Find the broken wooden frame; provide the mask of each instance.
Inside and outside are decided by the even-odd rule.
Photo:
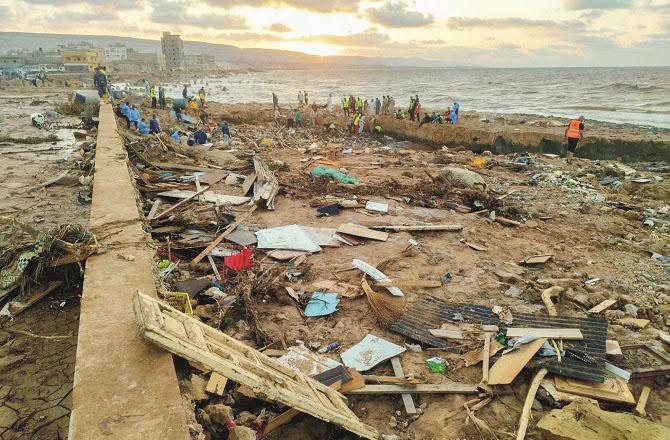
[[[203,366],[239,384],[246,385],[265,400],[279,402],[323,420],[337,425],[364,438],[377,440],[378,434],[375,429],[362,423],[348,407],[344,396],[336,391],[302,374],[292,370],[260,352],[197,320],[176,310],[154,298],[137,292],[133,299],[136,316],[143,336],[150,341],[167,350],[190,361]]]

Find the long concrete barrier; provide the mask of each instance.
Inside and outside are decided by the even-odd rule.
[[[109,104],[101,104],[90,226],[98,238],[102,252],[87,259],[83,289],[74,381],[72,414],[70,419],[69,440],[114,439],[157,439],[186,440],[190,438],[171,354],[167,353],[145,341],[140,334],[133,311],[132,296],[139,290],[146,294],[156,295],[152,269],[152,252],[148,249],[136,200],[136,194],[126,162],[126,155],[121,138],[118,134],[113,110]]]

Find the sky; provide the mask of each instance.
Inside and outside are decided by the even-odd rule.
[[[625,66],[670,65],[670,0],[382,0],[125,0],[0,0],[0,31],[113,35],[158,39],[163,30],[178,33],[186,40],[298,51],[316,55],[349,55],[420,58],[445,62],[496,67]]]

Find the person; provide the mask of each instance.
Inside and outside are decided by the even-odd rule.
[[[223,135],[223,141],[225,146],[228,146],[230,143],[230,130],[226,120],[225,120],[221,126],[221,130]]]
[[[291,106],[290,105],[287,112],[286,121],[287,119],[286,125],[287,123],[287,128],[293,127],[294,126],[295,118],[295,114]]]
[[[432,118],[429,116],[427,112],[426,112],[420,122],[419,127],[420,127],[424,124],[428,124],[432,122]]]
[[[94,86],[97,88],[99,97],[101,98],[105,95],[107,88],[107,78],[103,72],[101,71],[100,67],[97,67],[93,76]]]
[[[299,106],[303,104],[304,100],[304,95],[302,91],[299,91],[298,94],[298,104]]]
[[[342,106],[343,112],[345,117],[349,116],[349,101],[347,97],[345,95],[342,99]]]
[[[408,111],[410,118],[410,120],[414,121],[414,116],[415,106],[414,97],[410,97],[410,103],[409,101]]]
[[[452,110],[450,114],[450,118],[451,124],[456,124],[458,120],[458,113],[454,110]]]
[[[279,109],[278,100],[278,96],[273,91],[272,95],[273,103],[273,110],[277,110]]]
[[[580,116],[577,120],[571,120],[568,124],[565,131],[564,138],[568,143],[567,152],[567,157],[566,162],[569,163],[572,161],[573,156],[577,149],[580,141],[584,135],[585,120],[584,116]]]
[[[374,134],[377,135],[381,135],[383,129],[381,125],[375,125],[374,128]]]
[[[152,85],[150,91],[151,103],[151,107],[152,109],[156,109],[157,107],[157,102],[158,94],[155,84],[153,87]]]
[[[187,99],[188,97],[188,92],[187,85],[185,84],[182,91],[182,95],[184,99]]]
[[[327,101],[327,110],[328,112],[332,112],[333,110],[333,100],[332,93],[329,93],[329,95]]]
[[[206,133],[201,129],[203,128],[198,128],[194,134],[194,139],[195,143],[200,144],[202,145],[207,143],[207,137]]]
[[[165,109],[166,105],[165,91],[163,87],[161,86],[159,86],[158,91],[158,96],[159,106],[161,109]]]
[[[202,108],[199,112],[199,117],[201,121],[204,126],[207,126],[208,117],[208,113],[204,110]]]
[[[129,102],[124,102],[120,107],[120,112],[122,116],[123,116],[127,123],[127,129],[130,129],[130,118],[129,120],[130,109]]]
[[[318,108],[316,103],[313,103],[310,107],[310,125],[315,128],[317,115],[317,110]]]
[[[353,131],[354,133],[358,133],[358,129],[360,120],[361,114],[357,112],[354,117],[353,122]]]
[[[308,92],[306,91],[304,91],[304,102],[305,106],[308,106],[309,104],[308,100],[309,102]]]
[[[367,98],[363,103],[363,114],[368,114],[369,112],[369,104]]]
[[[129,111],[129,116],[130,122],[134,124],[136,129],[138,129],[138,124],[141,118],[140,119],[140,114],[139,110],[134,104]]]
[[[193,115],[197,115],[199,107],[197,102],[192,96],[188,101],[188,108],[193,111]]]
[[[418,95],[416,95],[415,100],[415,111],[416,119],[418,122],[420,117],[421,111],[421,106]]]
[[[356,109],[357,103],[353,95],[350,95],[349,100],[348,98],[349,110],[349,114],[352,115],[356,112]]]
[[[181,139],[181,136],[178,130],[175,130],[171,135],[170,137],[176,142],[179,143]]]
[[[200,102],[200,106],[204,108],[205,104],[206,93],[204,87],[201,87],[198,92],[198,94]]]
[[[394,114],[395,110],[395,100],[394,98],[389,96],[389,114],[392,115]]]
[[[279,125],[281,116],[280,113],[279,107],[276,107],[274,110],[274,118],[275,124]]]
[[[137,122],[137,130],[140,134],[144,135],[148,135],[150,132],[149,128],[146,124],[145,120],[143,119],[142,119]]]
[[[181,108],[175,108],[175,117],[178,122],[182,122],[183,120],[182,115]]]
[[[302,112],[301,114],[300,108],[297,108],[295,112],[295,126],[297,127],[301,126],[302,118]]]
[[[379,115],[381,110],[381,102],[378,97],[376,98],[375,99],[375,115]]]
[[[149,129],[150,133],[160,133],[161,131],[159,122],[156,114],[153,114],[152,117],[149,122]]]
[[[360,134],[364,131],[365,125],[365,115],[361,114],[359,120],[358,130],[358,134]]]
[[[460,107],[460,104],[458,102],[454,102],[453,105],[453,111],[456,115],[457,120],[458,119]]]

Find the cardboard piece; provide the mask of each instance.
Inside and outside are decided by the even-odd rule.
[[[352,224],[342,224],[337,230],[338,233],[342,233],[355,236],[379,241],[387,241],[389,234],[386,232],[376,231],[365,227]]]
[[[296,225],[288,225],[279,227],[260,230],[256,232],[258,243],[257,247],[260,249],[274,249],[291,250],[313,252],[317,252],[321,251],[321,247],[312,241],[300,226]]]
[[[478,364],[478,363],[483,361],[484,349],[474,350],[466,353],[461,357],[465,362],[465,367],[467,367]],[[490,357],[494,356],[498,352],[506,347],[499,343],[494,339],[491,339],[490,348]]]
[[[538,338],[509,353],[503,355],[491,368],[489,372],[489,377],[488,384],[493,385],[510,384],[530,360],[537,352],[548,338]]]
[[[360,372],[367,371],[383,361],[396,356],[406,351],[406,349],[386,340],[371,334],[367,334],[360,342],[351,347],[340,355],[344,364],[349,368],[353,368]]]
[[[508,328],[506,334],[508,338],[527,336],[534,336],[540,338],[565,339],[566,340],[583,340],[583,336],[581,330],[572,328],[565,328],[561,329],[551,328]]]
[[[371,211],[383,213],[388,213],[388,211],[389,207],[387,203],[381,203],[370,201],[369,200],[366,204],[365,209]]]

